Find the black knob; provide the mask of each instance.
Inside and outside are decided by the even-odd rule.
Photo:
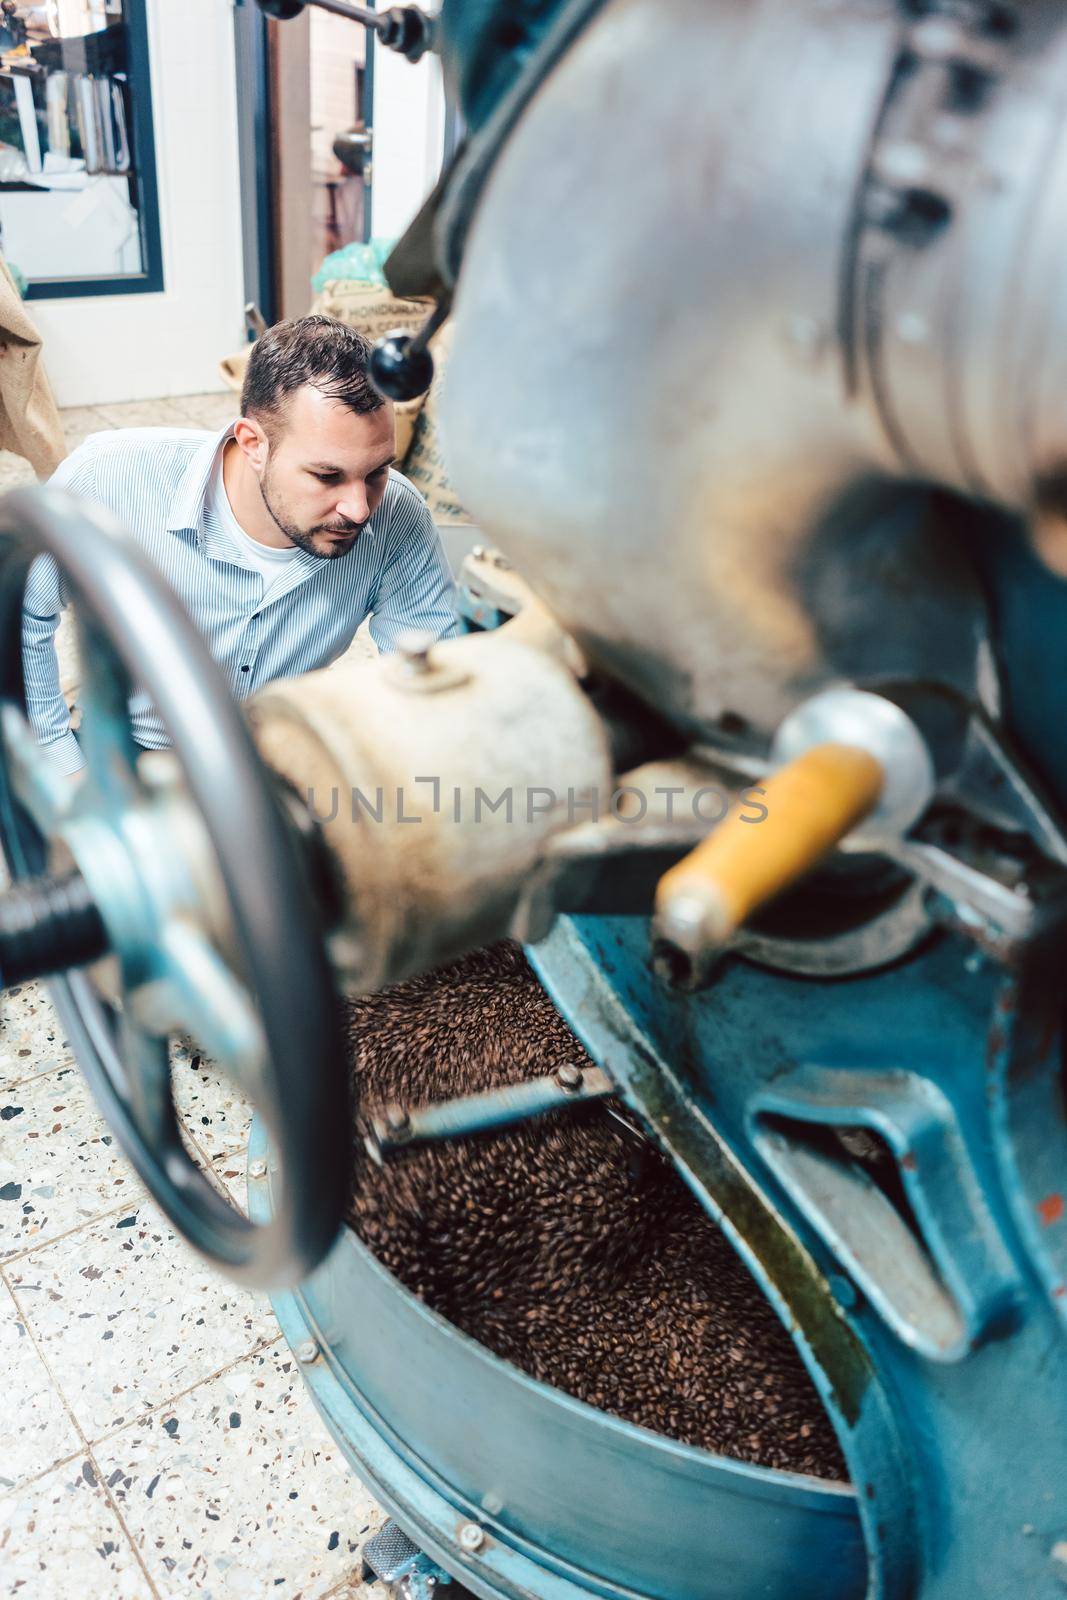
[[[81,873],[73,872],[63,878],[40,878],[17,883],[0,898],[0,988],[87,964],[108,953],[109,940],[101,918]]]
[[[418,62],[426,52],[434,47],[434,26],[433,19],[416,6],[395,7],[383,13],[379,27],[379,39],[384,46],[402,55],[413,64]]]
[[[305,7],[305,0],[256,0],[260,8],[266,15],[280,21],[286,21],[294,19],[301,14]]]
[[[371,380],[375,387],[384,397],[396,401],[411,400],[425,393],[431,385],[434,374],[433,359],[428,349],[418,341],[418,337],[401,331],[394,331],[384,336],[375,346],[371,354],[369,369]]]

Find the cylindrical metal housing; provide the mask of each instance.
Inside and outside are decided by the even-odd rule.
[[[506,934],[520,889],[551,835],[585,817],[589,793],[609,794],[611,766],[606,733],[593,707],[567,669],[539,650],[513,641],[501,632],[436,644],[427,659],[398,656],[358,662],[270,686],[251,703],[249,713],[261,753],[308,802],[341,877],[347,920],[332,949],[343,977],[356,988],[377,988]]]
[[[1062,369],[1067,300],[1062,270],[1067,162],[1067,15],[1051,0],[1014,8],[910,6],[879,0],[610,0],[546,80],[501,153],[473,221],[456,301],[454,350],[441,417],[457,492],[590,657],[684,727],[713,742],[722,721],[764,745],[793,706],[827,685],[918,678],[976,697],[968,544],[927,500],[927,484],[996,499],[1018,512],[1064,501],[1067,425]]]

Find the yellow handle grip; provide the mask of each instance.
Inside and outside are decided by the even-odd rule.
[[[655,898],[654,938],[679,954],[678,979],[687,980],[686,960],[698,979],[717,951],[751,915],[813,868],[877,803],[886,777],[881,763],[864,749],[844,744],[828,743],[811,748],[762,784],[765,818],[753,820],[751,801],[734,806],[713,833],[660,879]]]

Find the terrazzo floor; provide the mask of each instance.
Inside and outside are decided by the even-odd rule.
[[[383,1515],[349,1470],[312,1406],[265,1297],[234,1288],[206,1267],[171,1230],[115,1146],[89,1096],[44,989],[32,983],[0,995],[0,1561],[0,1596],[29,1600],[262,1600],[355,1600],[383,1594],[359,1582],[359,1550]],[[241,1204],[250,1109],[199,1056],[180,1044],[174,1050],[175,1100],[190,1147],[222,1188]],[[70,448],[102,428],[155,425],[220,426],[234,411],[230,396],[209,395],[67,411],[63,418]],[[23,461],[0,454],[0,491],[33,477]]]

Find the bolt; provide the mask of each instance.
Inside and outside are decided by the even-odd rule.
[[[405,1131],[410,1125],[410,1116],[406,1109],[398,1104],[391,1104],[385,1111],[385,1124],[391,1132],[398,1133]]]
[[[415,675],[424,675],[432,669],[431,653],[436,640],[435,636],[427,631],[419,630],[405,630],[398,639],[397,644],[398,652],[408,671]]]
[[[982,36],[977,30],[988,27],[995,19],[991,8],[963,8],[962,13],[926,17],[915,25],[909,37],[909,49],[923,60],[949,67],[967,66],[980,71],[991,72],[1001,64],[1002,54],[997,40]]]
[[[873,182],[868,188],[864,198],[863,207],[864,219],[869,225],[880,228],[890,228],[900,220],[905,208],[902,198],[896,191]]]
[[[574,1092],[581,1088],[584,1076],[582,1069],[572,1063],[566,1063],[555,1072],[555,1081],[560,1088],[568,1092]]]
[[[511,569],[511,562],[498,550],[494,550],[491,555],[490,559],[493,566],[498,569]]]
[[[248,1168],[248,1177],[252,1179],[261,1179],[265,1177],[267,1173],[267,1165],[265,1160],[261,1159],[257,1159],[250,1162]]]
[[[963,56],[972,41],[972,36],[960,20],[952,17],[930,15],[915,25],[909,37],[909,45],[913,52],[929,61],[951,63]]]
[[[794,314],[788,318],[786,325],[786,333],[789,343],[798,357],[806,361],[815,362],[822,354],[827,343],[825,331],[816,319],[802,314]]]
[[[149,788],[155,790],[165,790],[176,787],[180,780],[181,775],[172,752],[168,750],[144,751],[137,759],[137,773],[142,782]]]
[[[828,1280],[828,1284],[834,1297],[840,1305],[846,1309],[854,1309],[858,1302],[858,1296],[852,1281],[840,1274],[832,1274]]]
[[[462,1549],[471,1553],[477,1552],[483,1545],[485,1537],[483,1529],[475,1523],[468,1522],[459,1529],[458,1541]]]
[[[485,560],[488,554],[487,546],[481,544],[476,544],[472,547],[471,554],[473,558],[480,561]]]
[[[922,186],[929,181],[930,163],[925,149],[917,143],[902,140],[885,145],[876,153],[875,162],[878,180],[893,189],[909,189]]]
[[[921,345],[927,342],[930,336],[930,328],[928,322],[921,314],[913,312],[905,312],[898,317],[896,323],[896,330],[897,336],[902,342],[913,345]]]
[[[303,1364],[310,1364],[317,1360],[320,1353],[319,1347],[316,1341],[311,1338],[300,1343],[296,1348],[295,1353],[297,1360]]]

